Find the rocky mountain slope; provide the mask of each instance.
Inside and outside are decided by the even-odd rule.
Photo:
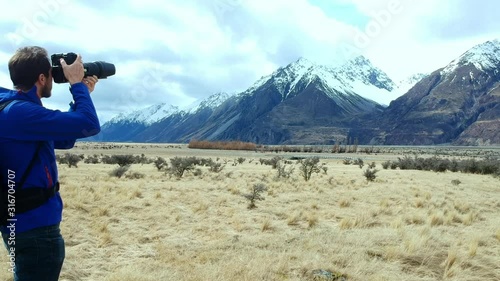
[[[500,138],[498,131],[500,120],[500,98],[498,89],[500,81],[500,41],[494,40],[479,45],[471,49],[445,67],[434,72],[419,82],[404,95],[391,103],[378,122],[384,124],[382,133],[373,139],[373,143],[417,145],[427,145],[449,143],[472,145],[500,143]]]
[[[396,87],[393,81],[382,71],[374,66],[365,57],[359,57],[339,67],[333,68],[315,64],[303,58],[277,70],[272,74],[262,78],[244,92],[234,96],[221,99],[213,96],[208,99],[219,99],[218,103],[207,102],[210,106],[201,106],[195,110],[169,112],[160,120],[151,124],[138,125],[136,130],[130,130],[130,124],[137,124],[135,114],[130,114],[128,122],[121,119],[108,122],[103,135],[112,138],[108,140],[119,140],[114,133],[126,128],[129,132],[133,132],[135,136],[126,135],[129,141],[144,142],[186,142],[191,139],[226,140],[235,139],[265,143],[290,143],[311,142],[319,143],[332,142],[336,135],[346,137],[347,129],[351,124],[354,116],[383,111],[383,107],[373,100],[387,98]]]

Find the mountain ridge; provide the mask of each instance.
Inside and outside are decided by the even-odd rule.
[[[156,122],[140,124],[128,141],[187,142],[191,139],[224,140],[241,140],[272,144],[331,143],[341,139],[359,139],[360,143],[383,144],[431,144],[450,143],[463,144],[500,143],[493,132],[473,142],[475,135],[486,132],[498,122],[498,82],[500,78],[494,65],[500,63],[500,41],[494,40],[473,47],[445,66],[429,74],[416,74],[405,83],[396,83],[384,72],[371,64],[369,60],[361,56],[340,65],[332,67],[314,63],[302,57],[259,79],[245,91],[234,95],[216,93],[188,111],[166,111],[168,115]],[[385,98],[391,102],[384,103],[375,101]],[[401,95],[402,87],[408,87],[408,91]],[[106,129],[114,125],[106,123]]]

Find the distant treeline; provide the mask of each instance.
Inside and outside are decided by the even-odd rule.
[[[336,144],[332,146],[317,146],[295,145],[288,146],[286,145],[259,145],[251,142],[231,141],[209,141],[191,140],[188,145],[188,148],[201,149],[239,150],[246,150],[262,152],[291,152],[314,153],[355,153],[357,152],[370,154],[371,153],[379,153],[380,149],[372,147],[359,149],[357,144],[347,145],[342,145]]]
[[[257,149],[257,145],[254,143],[249,142],[233,141],[223,142],[225,141],[214,141],[216,142],[207,141],[191,140],[188,145],[188,148],[201,149],[208,149],[231,150],[248,150],[252,151]]]

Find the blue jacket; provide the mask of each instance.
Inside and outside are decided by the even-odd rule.
[[[77,83],[72,85],[70,89],[74,101],[68,113],[44,108],[36,93],[36,86],[26,93],[0,88],[0,103],[10,100],[14,100],[0,114],[0,171],[5,179],[8,174],[8,170],[15,171],[15,181],[20,181],[34,154],[38,143],[42,140],[43,144],[38,154],[37,159],[22,188],[51,188],[58,180],[58,174],[54,149],[69,149],[74,146],[76,139],[88,137],[99,133],[100,129],[99,121],[87,87],[82,83]],[[63,204],[59,192],[43,205],[37,208],[15,216],[15,232],[20,233],[36,228],[56,224],[61,221]],[[5,227],[1,227],[2,232],[10,231]]]

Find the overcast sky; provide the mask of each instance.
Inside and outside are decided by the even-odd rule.
[[[321,64],[334,65],[361,53],[387,73],[396,82],[418,72],[429,73],[444,66],[475,45],[500,37],[500,1],[494,0],[292,0],[96,0],[81,1],[61,0],[0,0],[0,68],[0,86],[12,88],[6,63],[17,48],[28,45],[38,45],[46,48],[49,53],[76,52],[81,54],[85,62],[101,60],[114,63],[117,69],[116,75],[99,82],[93,96],[102,123],[120,112],[127,112],[159,103],[171,104],[183,108],[216,92],[238,93],[245,90],[261,77],[302,57]],[[52,97],[43,101],[46,107],[65,110],[71,98],[65,85],[56,84]]]

